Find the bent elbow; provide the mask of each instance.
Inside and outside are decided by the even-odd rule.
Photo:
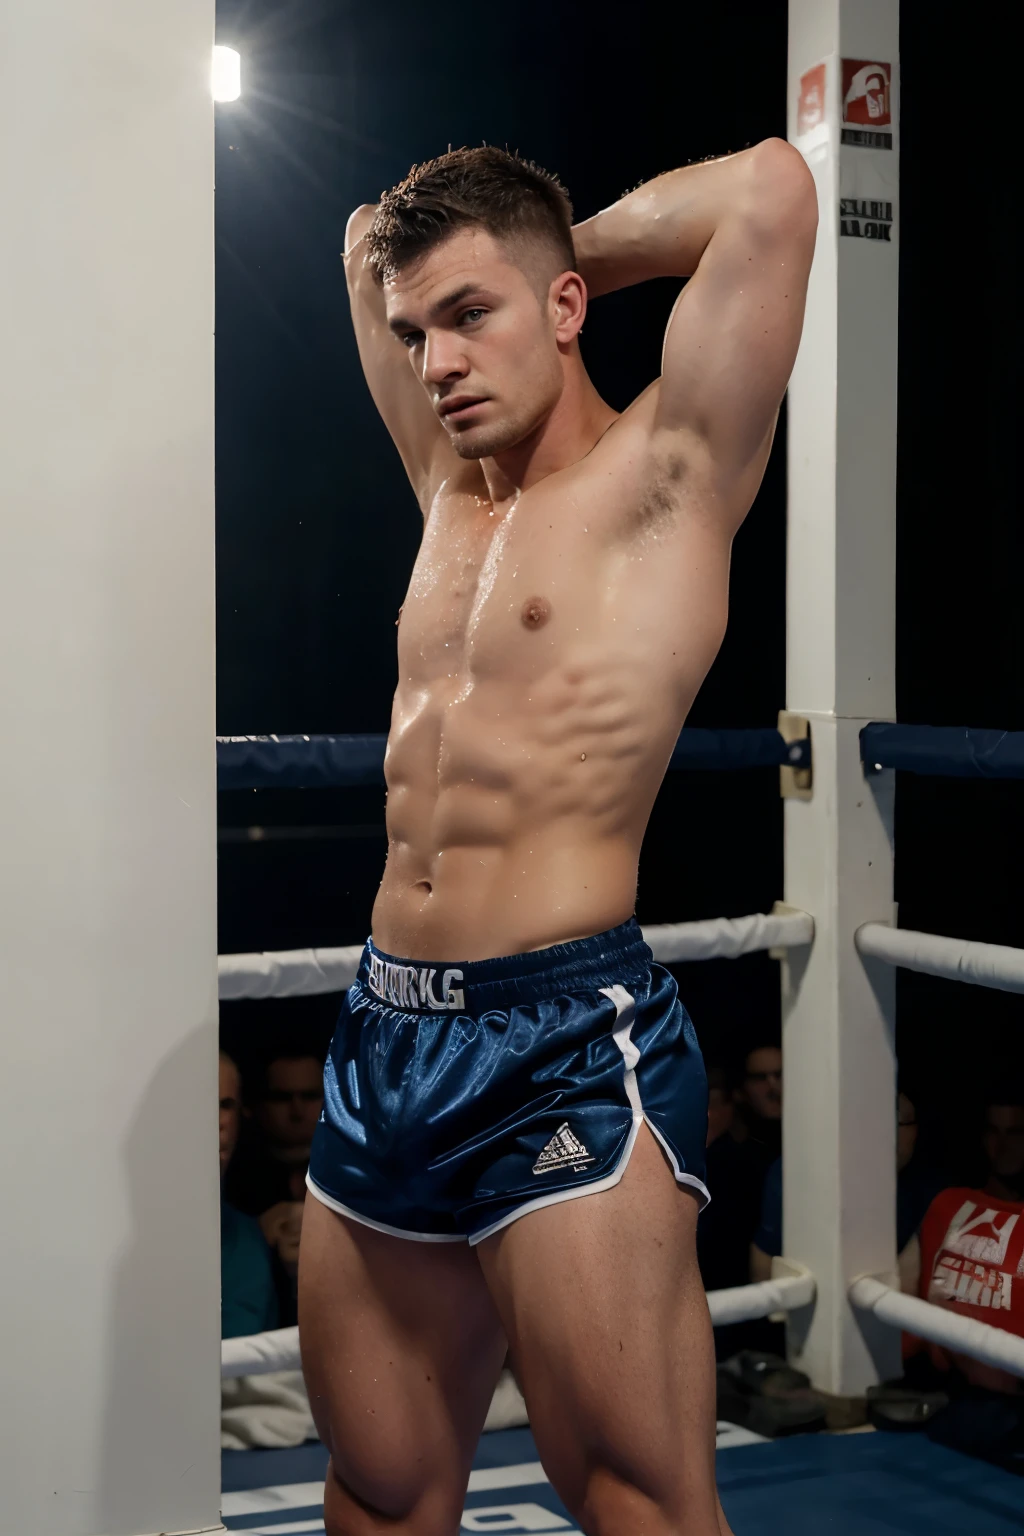
[[[350,215],[347,222],[345,236],[345,254],[348,255],[359,241],[367,232],[372,224],[377,211],[377,205],[369,204],[363,204],[356,208]]]
[[[813,240],[818,220],[817,192],[813,177],[801,153],[791,144],[781,138],[771,138],[757,145],[751,153],[749,191],[753,216],[761,227],[783,227],[793,234],[801,234]]]

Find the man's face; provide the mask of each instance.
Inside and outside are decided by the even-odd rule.
[[[746,1100],[753,1112],[765,1119],[777,1120],[781,1118],[782,1108],[782,1052],[776,1047],[764,1047],[752,1051],[747,1057],[743,1087]]]
[[[1024,1173],[1024,1107],[1012,1105],[1005,1106],[991,1105],[987,1111],[984,1145],[993,1172],[1002,1178],[1017,1179]]]
[[[271,1062],[268,1069],[266,1092],[255,1108],[256,1119],[270,1141],[278,1147],[288,1149],[306,1147],[311,1143],[322,1106],[323,1094],[322,1088],[323,1066],[315,1057],[283,1058]]]
[[[241,1107],[240,1098],[240,1079],[237,1067],[228,1059],[221,1055],[219,1063],[219,1134],[221,1175],[225,1173],[238,1140]]]
[[[562,393],[563,375],[556,325],[557,288],[535,273],[534,282],[495,238],[479,227],[457,231],[417,261],[402,269],[384,289],[387,317],[399,345],[407,347],[411,365],[459,456],[470,461],[488,457],[517,445],[547,419]],[[458,411],[449,408],[463,401],[476,402]]]

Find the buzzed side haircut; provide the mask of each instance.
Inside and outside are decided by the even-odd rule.
[[[459,229],[481,227],[517,255],[531,244],[548,247],[554,272],[575,269],[576,261],[571,231],[573,211],[570,199],[558,177],[516,154],[491,145],[453,150],[413,168],[397,186],[382,195],[374,220],[366,237],[370,267],[381,284],[392,281],[402,267],[420,258]]]

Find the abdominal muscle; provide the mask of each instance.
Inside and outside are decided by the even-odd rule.
[[[644,829],[676,732],[649,718],[650,699],[614,706],[614,689],[600,689],[601,710],[569,702],[550,714],[543,706],[544,689],[534,682],[528,691],[533,710],[507,686],[480,684],[470,693],[451,696],[441,684],[397,695],[387,761],[389,853],[373,914],[373,940],[383,952],[413,960],[470,961],[526,952],[605,930],[627,920],[634,910],[639,852]]]

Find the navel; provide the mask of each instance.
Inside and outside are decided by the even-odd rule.
[[[521,621],[527,629],[534,630],[541,628],[548,620],[551,614],[551,606],[545,598],[535,596],[526,600],[521,609]]]

